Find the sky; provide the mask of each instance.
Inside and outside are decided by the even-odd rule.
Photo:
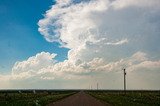
[[[26,0],[28,1],[20,0],[0,0],[0,76],[0,80],[4,82],[0,84],[0,89],[25,89],[30,88],[59,89],[88,89],[92,88],[95,89],[98,82],[100,89],[123,89],[123,73],[122,69],[126,67],[127,75],[127,89],[150,89],[155,90],[160,89],[160,42],[160,0],[154,0],[150,1],[146,0],[54,0]]]

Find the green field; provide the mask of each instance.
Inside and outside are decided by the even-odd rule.
[[[160,106],[160,91],[130,91],[126,92],[126,94],[123,93],[125,92],[119,91],[88,91],[88,93],[94,97],[103,101],[114,106]]]
[[[20,92],[16,91],[6,91],[4,92],[0,92],[0,106],[44,106],[55,101],[62,99],[71,95],[75,93],[77,92],[71,91],[39,91],[35,93],[31,91],[24,91]]]
[[[5,90],[7,91],[0,91],[0,106],[45,106],[48,104],[64,98],[79,92],[79,90],[72,90],[74,91],[68,90],[70,91],[64,90],[59,91],[53,90],[37,90],[36,93],[31,90],[24,90],[19,92],[18,90],[13,91],[9,91]],[[91,90],[93,91],[85,91],[94,97],[103,101],[111,105],[116,106],[160,106],[160,91],[127,91],[125,95],[123,91],[98,91],[94,90],[96,91]]]

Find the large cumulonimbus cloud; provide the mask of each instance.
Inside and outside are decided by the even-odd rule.
[[[90,0],[79,2],[77,4],[76,0],[57,0],[56,4],[52,6],[52,8],[46,12],[45,17],[38,22],[39,27],[39,31],[44,37],[47,41],[52,42],[58,42],[62,44],[62,46],[72,49],[69,52],[68,58],[73,60],[80,59],[87,61],[91,60],[95,57],[101,57],[107,60],[116,60],[124,57],[124,54],[129,56],[139,50],[143,51],[147,49],[148,52],[152,48],[160,50],[160,47],[155,47],[157,39],[154,38],[159,38],[160,30],[159,32],[160,22],[158,13],[160,9],[159,7],[160,1],[158,0],[149,1],[145,0],[137,1],[139,0],[117,0],[113,1],[105,0]],[[113,52],[118,52],[118,54],[114,54]]]
[[[33,56],[26,60],[21,62],[16,62],[12,69],[12,73],[9,77],[4,76],[12,83],[16,83],[11,86],[17,86],[22,87],[22,83],[26,81],[26,86],[36,84],[35,87],[44,87],[48,83],[47,87],[58,88],[81,88],[85,88],[90,84],[97,82],[102,83],[101,88],[121,89],[122,75],[121,68],[126,67],[128,72],[128,88],[133,89],[159,89],[160,87],[158,83],[160,76],[160,54],[160,45],[159,41],[160,39],[160,14],[159,16],[160,8],[160,0],[149,0],[151,1],[143,0],[57,0],[55,4],[48,10],[46,12],[43,19],[38,21],[39,28],[38,30],[48,42],[56,42],[60,43],[62,47],[69,48],[68,59],[62,62],[58,62],[53,58],[57,55],[44,52],[39,53],[35,56]],[[51,81],[54,86],[51,86]]]

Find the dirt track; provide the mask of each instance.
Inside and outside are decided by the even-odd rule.
[[[49,104],[48,106],[106,106],[108,105],[101,102],[93,97],[81,91],[81,92],[78,93],[68,97],[59,101]]]

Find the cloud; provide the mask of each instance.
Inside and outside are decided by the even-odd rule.
[[[128,87],[131,89],[135,88],[154,89],[159,89],[158,81],[160,77],[158,70],[160,69],[160,65],[159,57],[158,53],[160,52],[159,42],[160,38],[159,36],[160,32],[159,30],[160,24],[160,15],[158,15],[160,10],[159,5],[159,0],[154,0],[150,1],[142,0],[141,1],[135,0],[65,0],[57,0],[55,4],[50,9],[46,11],[44,18],[39,20],[38,25],[39,26],[38,30],[48,42],[58,42],[62,47],[69,48],[68,59],[61,62],[56,62],[55,58],[56,54],[51,54],[47,52],[42,52],[25,60],[20,62],[16,62],[12,69],[12,75],[8,76],[11,82],[16,83],[11,86],[28,87],[48,87],[57,88],[55,87],[64,88],[81,88],[79,87],[85,88],[88,84],[92,84],[96,82],[101,82],[102,88],[106,88],[121,89],[121,85],[123,74],[120,68],[127,67],[127,75],[129,78],[129,82]],[[153,59],[153,54],[157,56],[157,59]],[[150,76],[152,72],[154,72],[153,76]],[[141,73],[141,77],[137,75]],[[24,84],[22,83],[27,82]]]
[[[64,42],[68,45],[64,45],[69,48],[73,48],[74,44],[76,46],[82,43],[83,44],[87,41],[94,39],[90,33],[90,29],[92,29],[95,27],[95,23],[90,19],[90,15],[89,15],[93,10],[93,12],[95,11],[100,12],[106,9],[106,6],[107,2],[105,2],[102,0],[100,2],[96,1],[92,2],[85,2],[77,4],[73,5],[75,4],[69,3],[72,2],[71,0],[67,0],[67,1],[71,1],[69,2],[59,3],[59,1],[56,2],[58,2],[56,5],[52,6],[52,8],[46,12],[45,17],[45,18],[39,21],[38,24],[40,26],[39,29],[40,33],[45,37],[47,41],[53,42],[56,41],[62,43]],[[85,24],[81,24],[82,19]]]
[[[153,8],[153,7],[157,8],[159,6],[160,2],[159,0],[154,0],[150,1],[146,0],[114,0],[116,1],[111,4],[115,9],[120,9],[129,7],[133,6],[138,7],[149,7]]]
[[[105,44],[109,45],[121,45],[127,43],[128,43],[128,39],[124,39],[117,42],[112,43],[114,42],[109,42]]]
[[[34,70],[38,70],[42,68],[48,67],[50,65],[55,63],[56,61],[52,59],[57,55],[55,54],[51,54],[47,52],[42,52],[37,54],[35,55],[37,56],[29,57],[26,61],[20,62],[16,62],[13,68],[12,69],[12,74],[17,74],[19,73],[33,71],[34,73]]]
[[[146,51],[154,54],[160,51],[160,47],[154,46],[159,44],[157,40],[160,39],[159,35],[160,33],[159,28],[160,16],[156,14],[158,14],[160,10],[159,5],[159,0],[148,1],[144,0],[139,1],[137,0],[116,0],[112,1],[108,0],[91,0],[83,1],[76,2],[76,0],[67,0],[63,2],[59,1],[54,5],[53,5],[51,9],[47,11],[43,19],[39,20],[38,24],[39,26],[39,31],[44,37],[47,41],[52,42],[58,42],[64,47],[71,49],[68,54],[68,58],[72,61],[79,59],[79,58],[84,61],[89,61],[96,57],[101,57],[107,60],[111,61],[115,61],[123,57],[131,55],[137,51]],[[123,45],[119,47],[112,47],[118,45]],[[113,52],[119,52],[118,55]],[[150,50],[156,50],[155,52]],[[130,49],[128,52],[128,47]]]
[[[43,88],[50,87],[55,88],[54,86],[50,86],[50,85],[52,81],[53,85],[56,83],[55,87],[56,86],[60,87],[60,85],[57,85],[57,82],[61,83],[65,82],[66,84],[61,85],[61,87],[65,88],[67,84],[71,85],[68,87],[72,88],[76,88],[73,83],[77,82],[76,81],[80,83],[86,80],[86,85],[85,83],[81,84],[83,89],[87,84],[92,84],[96,81],[103,83],[104,83],[107,75],[108,77],[107,80],[114,81],[114,83],[118,85],[116,86],[117,85],[107,84],[108,85],[109,85],[115,89],[121,88],[119,80],[123,80],[121,78],[122,74],[123,76],[122,69],[124,66],[127,70],[127,74],[128,76],[133,75],[130,77],[133,78],[136,72],[137,73],[141,73],[143,70],[145,74],[144,78],[152,73],[155,73],[154,77],[157,78],[160,76],[159,72],[158,72],[160,68],[160,60],[156,61],[153,61],[148,58],[146,53],[141,52],[139,51],[131,56],[114,62],[107,62],[101,58],[95,58],[92,60],[88,62],[83,61],[79,59],[75,63],[68,61],[70,60],[66,60],[63,62],[55,63],[54,60],[55,54],[46,53],[46,52],[39,53],[31,58],[28,59],[17,63],[13,66],[12,73],[11,75],[3,76],[1,80],[4,80],[9,83],[13,84],[12,87],[29,88],[33,88],[33,85],[37,85],[34,87],[39,87]],[[135,83],[132,78],[131,82],[129,87],[134,85],[136,86],[130,89],[137,88],[138,88],[135,84]],[[142,83],[153,82],[152,80],[148,79],[146,80],[139,83]],[[144,85],[148,88],[152,89],[154,88],[150,87],[150,83]],[[27,64],[32,63],[32,66]],[[113,74],[113,77],[108,76]],[[103,84],[104,88],[107,86]],[[36,63],[35,60],[40,62]],[[141,85],[139,88],[142,87]],[[23,66],[28,66],[26,67]],[[48,85],[46,86],[43,85]]]

